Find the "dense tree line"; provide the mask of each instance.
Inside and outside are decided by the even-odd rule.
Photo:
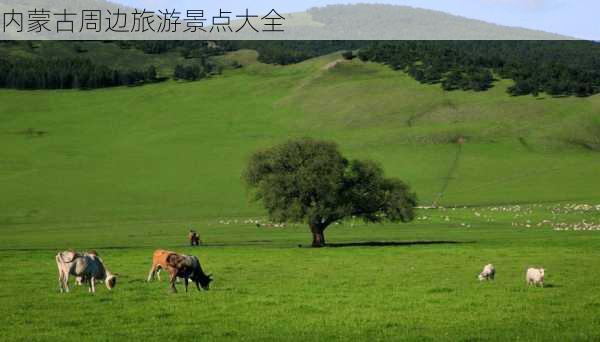
[[[600,44],[587,41],[386,41],[376,42],[354,41],[119,41],[114,43],[125,49],[138,49],[149,54],[177,53],[195,63],[181,63],[175,67],[174,79],[196,80],[218,71],[218,66],[213,64],[210,57],[239,49],[256,49],[259,53],[259,62],[286,65],[337,51],[346,51],[343,57],[349,59],[355,57],[351,50],[359,50],[358,57],[362,60],[387,64],[393,69],[405,71],[421,83],[439,84],[446,90],[467,90],[484,91],[491,87],[495,76],[514,80],[514,85],[507,90],[513,95],[537,94],[543,92],[557,96],[566,95],[589,96],[600,92]],[[93,88],[144,83],[156,81],[156,69],[150,66],[145,70],[134,70],[119,68],[106,63],[73,56],[57,56],[53,58],[31,57],[0,57],[0,87],[28,89],[41,88]],[[72,45],[76,52],[92,54],[82,42],[62,42]],[[0,42],[6,46],[18,49],[21,43]]]
[[[0,88],[35,89],[96,88],[146,83],[156,81],[156,67],[150,67],[146,70],[131,70],[114,67],[104,61],[100,63],[80,56],[56,56],[52,58],[38,57],[0,58]],[[226,52],[245,48],[258,50],[260,55],[259,60],[265,63],[286,65],[300,62],[307,59],[347,48],[355,48],[362,45],[356,42],[332,41],[223,41],[216,42],[208,41],[119,41],[113,42],[107,41],[108,44],[115,43],[122,49],[136,49],[148,54],[178,53],[183,57],[195,61],[191,63],[181,63],[174,66],[173,79],[197,80],[219,71],[219,67],[210,61],[210,57],[222,54]],[[79,54],[85,52],[93,54],[82,42],[62,42],[63,44],[72,46],[72,50]],[[42,42],[29,42],[25,47],[34,52]],[[0,42],[7,46],[12,44],[14,49],[22,48],[19,43]]]
[[[13,42],[7,41],[0,44],[4,51],[23,52],[0,56],[0,88],[33,89],[66,89],[77,88],[88,89],[128,85],[135,85],[159,81],[156,67],[152,65],[145,67],[122,67],[105,60],[96,60],[94,54],[95,45],[88,45],[84,42],[52,42],[52,44],[62,44],[70,49],[63,49],[74,53],[47,57],[47,54],[37,52],[45,42]],[[219,71],[218,67],[208,58],[212,56],[222,54],[232,46],[228,44],[218,45],[214,42],[202,41],[107,41],[106,44],[115,44],[123,49],[133,49],[140,50],[148,54],[159,54],[175,52],[190,60],[175,66],[173,78],[178,79],[197,80]],[[88,52],[87,56],[81,55]]]
[[[45,89],[98,88],[125,85],[132,85],[157,81],[157,75],[155,67],[151,66],[143,70],[128,70],[116,69],[103,65],[94,64],[91,60],[83,58],[17,58],[9,59],[0,57],[0,87],[5,88],[28,89]]]
[[[491,87],[494,73],[503,78],[513,79],[515,83],[508,90],[511,95],[537,94],[543,92],[553,95],[564,95],[589,96],[600,92],[600,45],[594,42],[580,41],[395,41],[391,42],[376,42],[360,50],[359,58],[364,61],[372,61],[386,64],[397,70],[404,70],[421,83],[440,83],[445,90],[457,89],[482,91]]]
[[[116,43],[123,49],[130,49],[132,48],[140,50],[148,54],[159,54],[171,52],[177,52],[186,58],[205,58],[210,56],[221,55],[236,48],[237,44],[233,43],[223,42],[203,41],[192,40],[188,41],[168,40],[164,41],[158,40],[152,40],[150,41],[117,41]]]

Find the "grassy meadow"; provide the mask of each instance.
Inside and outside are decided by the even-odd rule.
[[[2,341],[168,339],[231,340],[600,340],[600,230],[600,153],[600,98],[511,97],[504,92],[511,82],[499,79],[489,92],[445,92],[437,85],[422,85],[403,74],[373,63],[343,62],[334,54],[289,66],[268,66],[256,62],[255,52],[241,51],[219,58],[239,61],[245,66],[199,82],[166,82],[154,85],[85,91],[0,91],[0,288],[0,301],[5,313],[0,323]],[[311,240],[306,226],[258,227],[247,220],[266,220],[259,205],[251,203],[240,174],[251,152],[302,135],[334,140],[348,157],[375,159],[388,174],[410,183],[424,207],[437,202],[443,208],[418,210],[418,218],[410,224],[365,225],[350,219],[325,231],[332,248],[304,248]],[[95,296],[76,286],[71,294],[59,294],[54,254],[67,248],[96,249],[119,279],[114,292],[98,286]],[[170,293],[166,281],[145,283],[155,247],[195,254],[215,280],[208,292]],[[542,266],[547,270],[546,288],[527,288],[524,277],[528,266]],[[498,271],[495,282],[480,283],[475,276],[491,261]],[[190,227],[198,229],[205,246],[188,248],[185,235]]]

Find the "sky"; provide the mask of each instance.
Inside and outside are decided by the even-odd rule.
[[[417,7],[442,11],[456,15],[502,25],[515,26],[560,34],[583,39],[600,40],[600,26],[598,16],[600,12],[600,0],[381,0],[377,1],[367,0],[356,1],[352,0],[312,0],[292,1],[270,0],[206,0],[202,1],[186,0],[113,0],[111,1],[134,7],[152,9],[167,8],[182,11],[189,9],[204,9],[207,17],[218,14],[219,8],[232,11],[233,15],[243,14],[246,8],[257,14],[266,13],[273,7],[280,13],[300,12],[312,7],[324,6],[328,4],[381,3]]]

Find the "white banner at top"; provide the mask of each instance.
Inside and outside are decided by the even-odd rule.
[[[148,9],[92,0],[75,1],[45,1],[41,0],[21,1],[8,0],[0,3],[0,40],[562,40],[575,38],[564,35],[523,28],[498,25],[432,10],[428,10],[404,6],[375,4],[333,5],[312,8],[303,12],[285,12],[286,6],[277,7],[281,2],[273,1],[273,6],[265,6],[264,2],[258,7],[252,9],[252,2],[243,5],[240,1],[222,7],[218,4],[203,8],[200,2],[181,1],[173,3],[194,7],[178,8]]]

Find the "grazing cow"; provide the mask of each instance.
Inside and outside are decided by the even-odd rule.
[[[188,236],[191,247],[192,246],[199,246],[200,242],[200,238],[196,231],[192,230],[191,229]]]
[[[206,275],[202,269],[198,257],[179,254],[178,253],[159,249],[154,252],[153,257],[153,262],[148,276],[147,281],[151,281],[160,269],[164,269],[169,273],[170,279],[170,287],[172,292],[176,292],[175,284],[177,277],[184,279],[184,281],[186,292],[188,291],[188,280],[191,279],[195,284],[199,291],[201,286],[204,290],[209,290],[209,285],[212,280],[210,275]]]
[[[59,275],[60,292],[69,292],[68,281],[70,275],[75,276],[78,283],[86,282],[89,286],[89,291],[95,293],[95,283],[97,279],[105,282],[106,287],[110,290],[116,286],[116,276],[106,269],[102,260],[95,252],[83,253],[79,253],[72,251],[64,251],[58,253],[55,258],[56,259]]]
[[[78,276],[74,278],[76,279],[75,280],[76,284],[80,286],[84,285],[84,283],[87,283],[86,279],[82,276]],[[92,254],[97,256],[97,254],[96,250],[90,250],[86,253],[88,254]]]
[[[544,268],[529,268],[526,273],[526,280],[529,286],[530,285],[541,285],[541,287],[544,287],[544,278],[545,272]]]
[[[481,281],[494,280],[495,276],[495,268],[493,264],[489,264],[484,266],[483,271],[478,275],[478,279]]]

